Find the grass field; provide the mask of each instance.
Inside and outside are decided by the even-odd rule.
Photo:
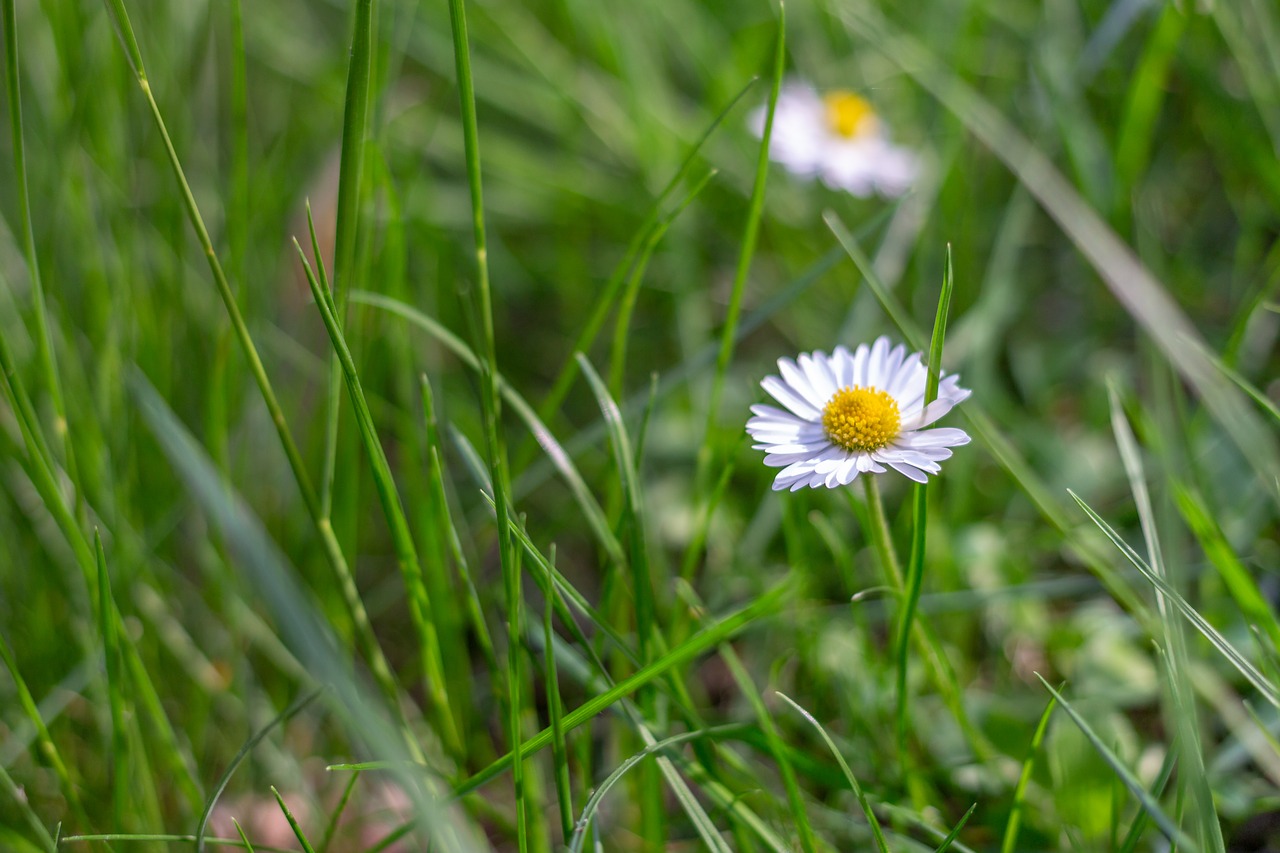
[[[722,1],[278,0],[48,2],[0,0],[6,58],[0,188],[0,850],[631,851],[1280,851],[1280,32],[1280,8],[1268,0],[1167,4],[1153,0],[726,3]],[[774,476],[813,449],[763,454],[747,431],[752,406],[779,404],[760,382],[795,373],[777,360],[881,338],[925,354],[931,396],[973,392],[919,440],[971,437],[918,486],[893,467],[832,488]],[[768,155],[799,133],[788,100],[806,81],[827,99],[830,128],[879,127],[911,168],[909,186],[855,194]],[[779,414],[782,431],[831,445],[834,427]],[[907,441],[911,409],[898,394],[884,428]],[[858,437],[848,453],[889,452]]]

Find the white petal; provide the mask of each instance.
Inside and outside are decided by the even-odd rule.
[[[845,346],[837,346],[833,352],[832,363],[837,388],[851,387],[854,383],[854,357]]]
[[[890,462],[890,467],[912,480],[919,483],[928,483],[928,478],[927,474],[910,465]]]
[[[968,444],[971,440],[970,436],[963,430],[956,428],[937,428],[928,430],[915,431],[901,437],[897,443],[914,449],[937,447],[953,447]]]
[[[825,353],[817,351],[810,356],[802,355],[798,358],[799,366],[804,372],[809,381],[811,386],[822,398],[821,403],[824,407],[837,390],[834,376],[827,362],[827,357]]]
[[[820,411],[831,395],[823,395],[820,389],[815,388],[802,368],[790,359],[783,358],[778,360],[778,365],[783,379],[792,389]],[[799,356],[802,361],[807,360],[807,356],[803,355]]]
[[[773,397],[801,418],[811,421],[820,419],[821,413],[820,409],[816,408],[802,396],[781,380],[774,376],[767,376],[760,385]]]
[[[948,413],[958,401],[949,398],[945,399],[940,398],[932,402],[922,410],[911,415],[904,416],[901,425],[903,431],[914,431],[933,423]]]
[[[886,380],[884,368],[889,349],[889,339],[885,336],[881,336],[873,344],[867,366],[866,380],[862,385],[883,389]]]

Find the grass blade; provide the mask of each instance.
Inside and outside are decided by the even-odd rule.
[[[1048,725],[1057,702],[1056,698],[1051,698],[1040,718],[1033,736],[1027,757],[1024,761],[1014,793],[1010,812],[1001,846],[1001,853],[1014,853],[1027,791],[1031,778],[1035,759],[1048,728]]]
[[[399,567],[408,597],[409,609],[422,646],[425,688],[432,699],[432,707],[443,738],[452,751],[461,752],[461,742],[449,702],[442,658],[427,588],[408,521],[388,462],[369,409],[352,356],[345,340],[338,317],[338,309],[330,294],[321,286],[296,239],[295,246],[345,379],[357,426],[370,463],[385,518],[390,529]]]
[[[1111,767],[1123,783],[1138,800],[1142,807],[1169,841],[1184,849],[1192,851],[1197,849],[1194,844],[1165,813],[1132,772],[1098,736],[1074,707],[1041,676],[1037,675],[1040,681],[1076,724],[1098,753]]]
[[[1069,491],[1072,497],[1080,507],[1158,592],[1174,605],[1195,628],[1272,704],[1280,709],[1280,692],[1243,654],[1209,623],[1175,590],[1146,563],[1119,535],[1116,531],[1077,495]]]
[[[844,757],[824,728],[813,715],[785,694],[777,692],[778,696],[789,704],[798,712],[814,727],[841,768],[865,815],[880,853],[889,853],[889,847],[878,820],[863,790]]]
[[[910,638],[923,581],[927,524],[927,482],[913,486],[912,544],[905,579],[905,592],[896,642],[897,670],[897,738],[899,753],[905,765],[907,757],[906,744],[909,725],[909,705],[907,693],[907,682]],[[926,406],[935,400],[942,371],[941,365],[943,346],[954,282],[951,247],[947,244],[943,281],[936,311],[927,364],[928,371],[923,402]]]

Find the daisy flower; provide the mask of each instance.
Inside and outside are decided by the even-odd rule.
[[[769,154],[793,173],[805,178],[819,177],[827,186],[864,198],[876,192],[886,196],[899,196],[908,189],[919,172],[919,161],[914,153],[889,141],[886,127],[867,101],[849,91],[834,90],[822,95],[806,83],[792,80],[782,86],[777,101]],[[749,124],[757,136],[762,136],[767,108],[761,107],[750,115]]]
[[[767,376],[760,384],[785,410],[769,405],[753,405],[746,430],[755,441],[754,449],[766,451],[765,465],[782,468],[773,482],[773,490],[845,486],[862,473],[884,473],[888,467],[921,484],[940,470],[939,462],[952,456],[951,447],[967,444],[971,439],[961,428],[926,429],[972,393],[958,386],[958,376],[944,376],[939,383],[937,400],[923,405],[928,372],[919,353],[907,356],[904,344],[891,348],[887,337],[881,336],[871,346],[861,345],[853,352],[838,346],[830,356],[821,351],[778,360],[780,376]]]

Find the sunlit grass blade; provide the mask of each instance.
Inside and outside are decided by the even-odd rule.
[[[346,342],[337,313],[338,309],[331,295],[320,284],[296,239],[294,244],[343,373],[362,442],[369,459],[384,515],[391,533],[401,574],[408,597],[409,610],[419,637],[423,659],[425,688],[432,699],[432,709],[445,743],[457,754],[462,748],[449,700],[440,648],[428,592],[408,521],[385,453],[375,427],[352,356]]]
[[[1033,735],[1026,759],[1024,760],[1014,792],[1001,846],[1001,853],[1014,853],[1020,828],[1028,788],[1031,780],[1035,759],[1045,735],[1056,704],[1056,698],[1051,698],[1040,718]]]
[[[246,853],[254,853],[255,848],[249,840],[239,822],[233,818],[233,823],[239,837],[245,849]]]
[[[1272,704],[1280,709],[1280,691],[1240,651],[1206,620],[1175,590],[1138,555],[1109,524],[1075,493],[1068,492],[1086,514],[1140,572],[1153,587],[1179,610],[1183,615],[1213,646],[1224,657]]]
[[[899,753],[905,764],[909,719],[908,684],[909,644],[923,581],[927,527],[928,483],[918,483],[913,488],[912,544],[906,571],[903,604],[896,640],[897,672],[897,738]],[[927,406],[936,399],[942,370],[942,353],[954,282],[951,246],[947,244],[943,280],[936,311],[927,364],[928,371],[923,404]]]
[[[1216,372],[1201,354],[1202,337],[1162,285],[1057,170],[1051,161],[995,108],[914,39],[899,32],[871,5],[862,2],[842,8],[842,16],[851,29],[868,39],[878,51],[909,74],[951,112],[1010,169],[1084,255],[1123,306],[1155,342],[1163,354],[1203,400],[1211,415],[1251,460],[1275,498],[1280,502],[1280,457],[1274,436],[1266,431],[1235,390],[1217,380]]]
[[[1127,766],[1099,737],[1075,708],[1041,676],[1037,675],[1041,682],[1090,742],[1096,751],[1113,770],[1170,842],[1178,845],[1180,849],[1191,850],[1198,849],[1170,818]]]
[[[626,557],[622,547],[611,530],[603,511],[575,466],[570,455],[522,396],[500,374],[497,378],[498,388],[503,400],[525,424],[573,494],[591,529],[601,545],[614,561],[625,565]],[[438,322],[415,308],[393,298],[364,291],[354,291],[351,296],[353,302],[375,306],[397,315],[424,331],[452,352],[468,367],[480,373],[483,369],[480,358],[459,338]]]
[[[808,721],[817,732],[839,765],[852,790],[857,798],[866,818],[880,853],[889,853],[888,844],[878,820],[861,786],[845,758],[825,729],[812,714],[788,696],[777,691],[778,696],[790,705]]]

